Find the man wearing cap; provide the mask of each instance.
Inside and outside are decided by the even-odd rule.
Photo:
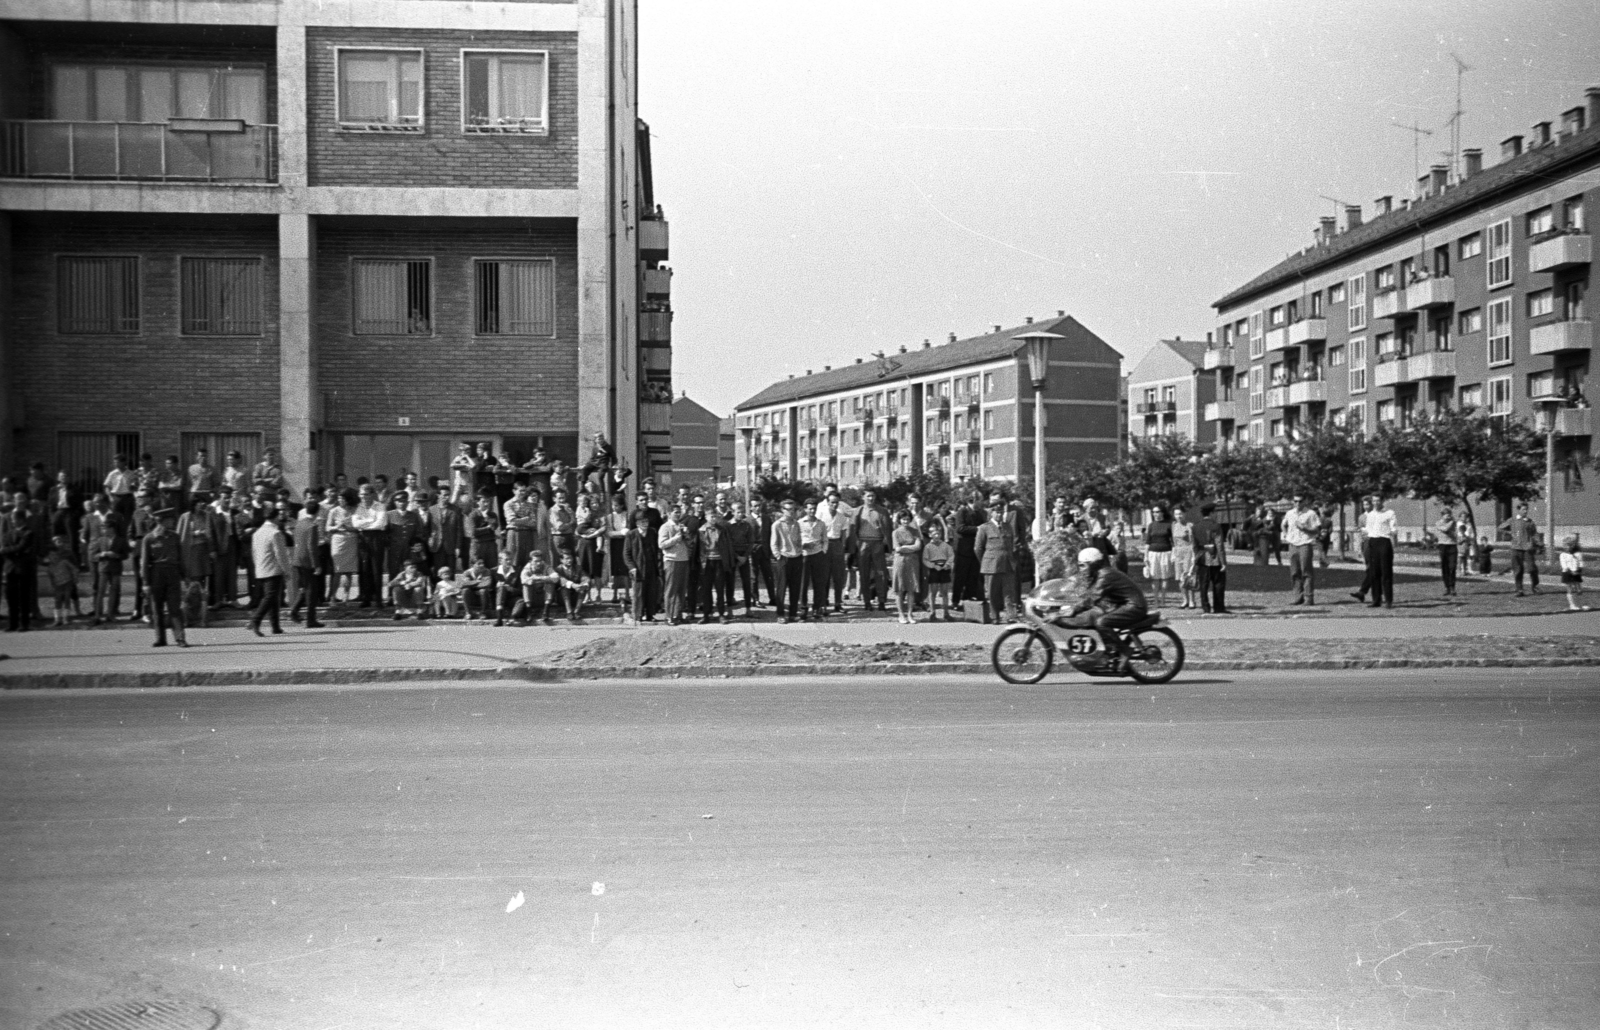
[[[1003,503],[990,507],[987,521],[977,529],[974,542],[974,552],[983,579],[987,610],[992,610],[995,623],[1005,622],[1014,610],[1012,606],[1012,579],[1015,574],[1015,554],[1017,541],[1011,527],[1006,523]]]
[[[166,647],[167,622],[170,617],[176,643],[181,647],[187,647],[182,610],[182,596],[184,569],[182,546],[176,530],[178,515],[174,508],[162,508],[152,513],[153,525],[140,541],[138,566],[142,571],[145,589],[147,593],[151,621],[157,637],[151,646]]]

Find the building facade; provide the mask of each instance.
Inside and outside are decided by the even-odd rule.
[[[1202,446],[1211,446],[1215,441],[1216,424],[1205,419],[1205,406],[1215,400],[1215,375],[1203,370],[1203,359],[1207,349],[1207,342],[1178,339],[1159,341],[1127,376],[1128,432],[1132,441],[1157,436],[1182,436]]]
[[[675,486],[717,482],[723,477],[721,470],[721,418],[683,393],[672,403],[672,463],[670,475],[663,481]]]
[[[1594,254],[1588,220],[1600,205],[1600,88],[1590,88],[1586,105],[1565,111],[1555,132],[1547,121],[1502,142],[1500,162],[1484,168],[1480,150],[1467,149],[1460,176],[1441,164],[1419,181],[1416,200],[1395,205],[1390,197],[1378,198],[1375,217],[1365,222],[1360,206],[1348,206],[1342,232],[1333,218],[1322,219],[1314,244],[1216,301],[1219,325],[1202,365],[1215,376],[1215,398],[1205,412],[1222,442],[1263,445],[1285,442],[1306,425],[1328,420],[1363,429],[1399,424],[1441,408],[1474,408],[1498,418],[1520,418],[1554,433],[1556,534],[1579,530],[1590,541],[1600,529],[1600,491],[1575,460],[1591,455],[1594,329],[1588,291]],[[1408,536],[1420,536],[1426,505],[1396,506]],[[1547,510],[1541,500],[1533,515],[1543,526]],[[1501,512],[1477,512],[1480,525]]]
[[[1013,479],[1033,469],[1033,392],[1021,333],[1043,331],[1064,337],[1053,342],[1045,391],[1047,463],[1116,456],[1122,355],[1071,317],[1060,311],[1056,317],[1005,329],[996,325],[990,334],[921,347],[777,382],[736,407],[736,470],[741,483],[752,473],[834,481],[844,485],[883,483],[910,472],[940,468],[952,478]]]
[[[73,0],[10,0],[0,5],[0,473],[41,461],[92,486],[118,451],[182,455],[278,447],[293,485],[407,469],[442,476],[458,443],[487,440],[520,462],[538,445],[574,461],[603,430],[634,469],[665,468],[670,460],[670,277],[666,226],[652,192],[648,129],[638,118],[636,0],[512,3],[395,0],[341,5],[279,0],[78,3]]]

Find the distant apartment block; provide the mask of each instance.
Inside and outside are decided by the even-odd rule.
[[[1130,408],[1128,428],[1130,438],[1135,441],[1156,436],[1182,436],[1205,447],[1215,443],[1215,424],[1205,418],[1206,406],[1214,401],[1215,380],[1213,375],[1203,370],[1203,359],[1208,347],[1207,341],[1176,339],[1159,341],[1127,376],[1127,397]]]

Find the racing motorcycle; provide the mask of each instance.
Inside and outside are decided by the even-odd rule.
[[[1037,684],[1052,670],[1058,650],[1073,669],[1091,676],[1128,677],[1145,684],[1167,683],[1181,671],[1184,663],[1184,644],[1172,628],[1161,623],[1161,612],[1154,612],[1125,632],[1123,640],[1117,642],[1112,635],[1115,631],[1096,628],[1089,612],[1075,617],[1069,614],[1075,600],[1071,581],[1056,578],[1040,584],[1023,599],[1021,621],[1003,630],[993,644],[991,658],[995,671],[1006,683]],[[1121,654],[1112,644],[1121,643]]]

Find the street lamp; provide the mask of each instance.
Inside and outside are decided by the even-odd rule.
[[[1045,416],[1043,390],[1048,374],[1048,359],[1050,346],[1053,341],[1066,338],[1062,335],[1041,331],[1032,331],[1012,338],[1025,342],[1030,377],[1034,388],[1034,444],[1035,512],[1033,535],[1034,540],[1042,539],[1045,531],[1046,505],[1045,492]]]
[[[746,497],[745,501],[747,505],[753,504],[754,468],[754,451],[753,440],[756,429],[752,416],[750,421],[738,427],[743,438],[746,454]]]

